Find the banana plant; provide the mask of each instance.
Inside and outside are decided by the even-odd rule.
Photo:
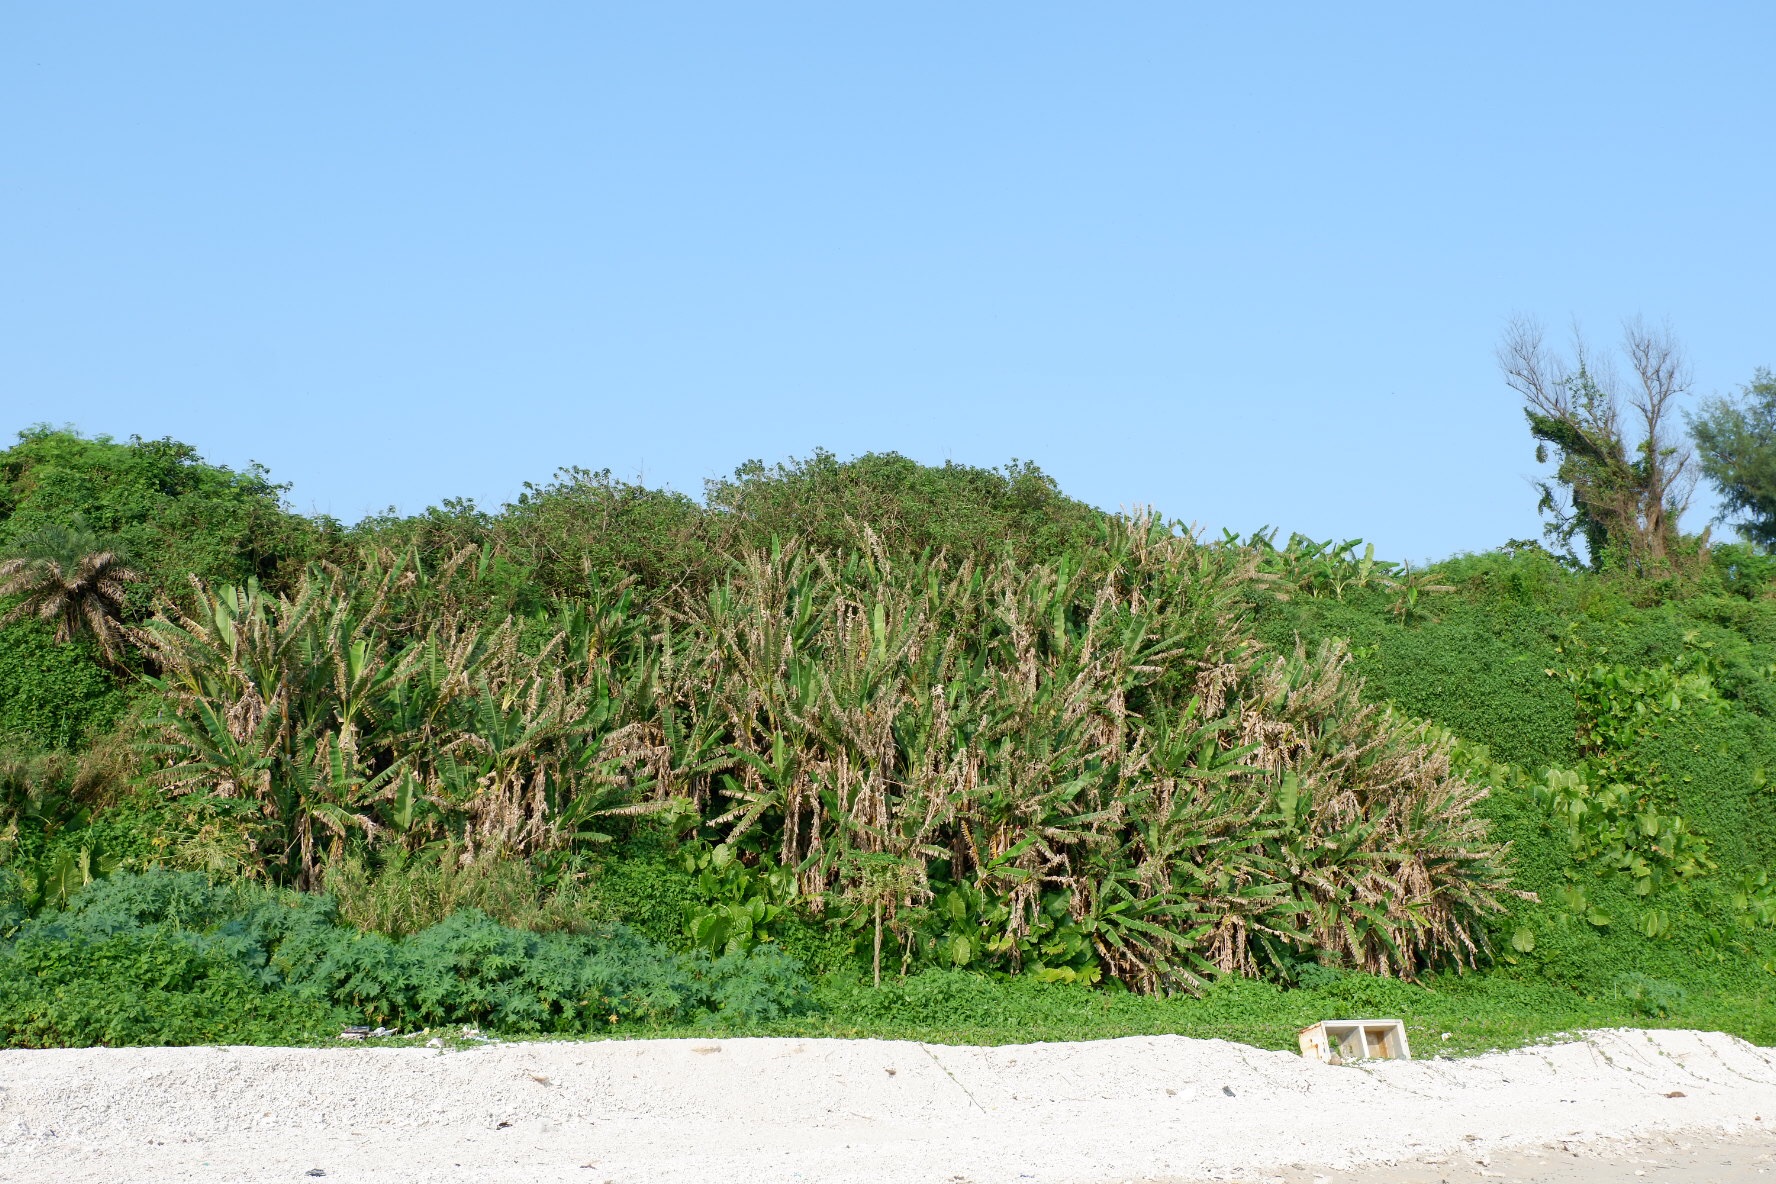
[[[460,843],[464,858],[567,858],[646,813],[681,839],[727,844],[789,883],[789,897],[744,893],[706,900],[691,936],[712,951],[767,938],[779,907],[828,905],[860,930],[879,975],[884,952],[1075,979],[1114,978],[1138,990],[1195,989],[1210,973],[1264,973],[1314,958],[1405,975],[1477,957],[1503,881],[1474,805],[1479,792],[1452,769],[1448,739],[1363,703],[1345,650],[1271,652],[1257,641],[1250,613],[1268,596],[1345,596],[1401,574],[1355,542],[1202,540],[1182,526],[1139,514],[1107,522],[1098,545],[1041,562],[893,558],[863,529],[852,549],[824,552],[793,542],[735,554],[714,586],[637,601],[632,585],[588,579],[582,594],[519,619],[482,619],[477,582],[497,579],[498,554],[467,548],[432,572],[410,555],[373,554],[356,566],[316,567],[284,597],[257,588],[200,590],[188,614],[166,607],[148,631],[160,678],[150,775],[201,828],[305,885],[346,845]],[[1602,810],[1628,857],[1660,870],[1700,856],[1674,814],[1641,802],[1633,813],[1568,794],[1560,809]]]

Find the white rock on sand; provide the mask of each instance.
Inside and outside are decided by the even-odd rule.
[[[1332,1067],[1228,1042],[1157,1036],[1084,1043],[971,1048],[899,1042],[772,1039],[497,1044],[468,1050],[199,1048],[0,1051],[0,1180],[11,1182],[327,1180],[331,1182],[513,1181],[634,1182],[1068,1182],[1313,1179],[1314,1172],[1457,1155],[1472,1173],[1488,1153],[1680,1132],[1729,1134],[1738,1146],[1776,1144],[1776,1053],[1710,1032],[1608,1031],[1574,1042],[1465,1059]]]

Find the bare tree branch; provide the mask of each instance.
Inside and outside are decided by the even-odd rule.
[[[1551,536],[1566,544],[1582,533],[1596,563],[1605,549],[1623,548],[1639,562],[1665,562],[1677,538],[1677,520],[1687,507],[1696,481],[1691,456],[1681,442],[1671,440],[1671,417],[1676,404],[1690,389],[1690,375],[1679,345],[1669,328],[1650,329],[1637,320],[1624,323],[1623,352],[1633,369],[1634,383],[1621,384],[1608,357],[1592,357],[1575,325],[1571,359],[1548,350],[1540,324],[1519,316],[1508,324],[1496,354],[1505,383],[1523,399],[1533,435],[1540,443],[1538,458],[1550,447],[1557,455],[1554,481],[1538,483]],[[1637,413],[1638,440],[1630,441],[1621,419],[1624,405]]]
[[[1556,416],[1564,414],[1567,408],[1565,390],[1544,345],[1544,332],[1539,322],[1519,315],[1510,321],[1496,353],[1498,363],[1508,386],[1519,393],[1530,406],[1545,415]]]

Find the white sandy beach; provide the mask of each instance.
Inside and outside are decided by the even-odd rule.
[[[443,1181],[695,1182],[841,1181],[1102,1184],[1112,1181],[1283,1180],[1753,1180],[1776,1167],[1776,1053],[1716,1033],[1623,1031],[1595,1033],[1580,1041],[1465,1059],[1332,1067],[1232,1043],[1165,1037],[975,1049],[901,1042],[774,1039],[493,1044],[464,1051],[377,1048],[299,1049],[218,1048],[0,1051],[0,1181],[332,1181],[348,1184]]]

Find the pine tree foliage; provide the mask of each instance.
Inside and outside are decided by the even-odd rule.
[[[1737,400],[1713,399],[1704,404],[1701,414],[1690,421],[1703,474],[1714,484],[1722,499],[1721,519],[1737,518],[1733,524],[1745,539],[1767,549],[1776,546],[1776,374],[1764,368],[1743,388]]]

